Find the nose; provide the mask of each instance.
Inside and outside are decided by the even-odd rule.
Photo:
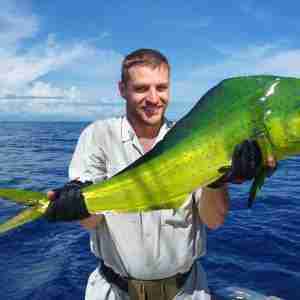
[[[150,87],[147,97],[147,101],[151,102],[153,104],[157,104],[159,101],[159,96],[157,91],[156,88],[152,87],[151,89]]]

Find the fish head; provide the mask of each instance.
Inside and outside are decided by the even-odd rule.
[[[264,108],[264,123],[268,133],[268,136],[276,156],[278,159],[282,159],[288,156],[300,154],[300,79],[284,77],[277,77],[271,84],[266,91],[265,95],[263,96]]]

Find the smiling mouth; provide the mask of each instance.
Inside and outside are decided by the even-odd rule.
[[[153,106],[148,106],[143,108],[144,112],[148,115],[155,115],[160,113],[161,111],[161,107]]]

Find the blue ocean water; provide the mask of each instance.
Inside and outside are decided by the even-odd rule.
[[[217,230],[208,232],[208,253],[202,261],[207,271],[210,288],[214,290],[230,286],[239,286],[252,289],[270,295],[275,295],[288,300],[300,299],[300,210],[299,206],[300,196],[300,157],[295,157],[280,163],[278,170],[266,183],[257,201],[251,210],[246,208],[247,193],[249,185],[231,186],[231,211],[224,226]],[[0,299],[18,300],[63,299],[83,299],[85,286],[89,273],[95,268],[97,261],[89,250],[89,240],[88,233],[75,223],[48,224],[45,220],[39,220],[0,236]],[[18,188],[44,191],[62,185],[67,179],[67,168],[79,134],[87,124],[83,123],[10,123],[0,122],[0,187]],[[0,200],[0,222],[14,215],[22,209],[19,205]]]

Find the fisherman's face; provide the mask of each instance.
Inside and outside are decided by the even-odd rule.
[[[167,66],[163,64],[155,68],[148,66],[136,65],[138,66],[132,66],[129,70],[129,77],[126,83],[121,82],[119,85],[121,95],[126,101],[127,116],[129,120],[136,123],[140,126],[153,126],[153,127],[161,125],[169,100],[169,70]]]

